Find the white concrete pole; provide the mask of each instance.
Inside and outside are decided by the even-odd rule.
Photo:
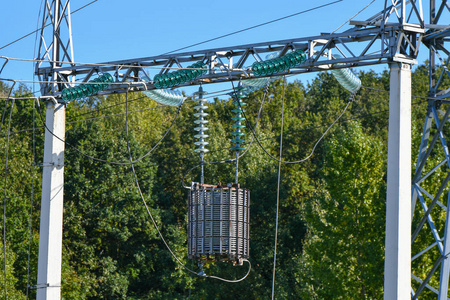
[[[40,227],[39,247],[37,287],[37,300],[60,300],[61,282],[62,238],[63,212],[64,156],[64,142],[57,138],[65,139],[65,108],[64,104],[60,104],[49,101],[47,104],[46,119],[46,126],[53,134],[46,130],[45,135],[42,188]]]
[[[411,299],[411,65],[403,63],[391,63],[390,68],[390,90],[389,113],[388,157],[387,176],[386,226],[385,255],[384,300],[390,300],[394,299],[398,300]]]

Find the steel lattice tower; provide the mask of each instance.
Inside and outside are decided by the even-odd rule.
[[[73,55],[70,13],[70,0],[47,0],[43,2],[44,8],[38,53],[38,60],[35,71],[41,83],[41,98],[46,100],[46,125],[44,151],[44,160],[41,164],[43,168],[41,206],[41,217],[39,243],[39,253],[37,282],[35,286],[37,290],[37,299],[60,299],[61,289],[62,230],[63,219],[64,167],[65,110],[65,104],[59,103],[53,96],[74,80],[73,75],[63,72],[58,72],[65,62],[73,63]]]
[[[413,299],[417,299],[425,288],[437,294],[439,300],[448,299],[448,287],[450,267],[450,226],[449,222],[450,196],[449,190],[450,170],[450,154],[447,142],[450,128],[448,123],[450,114],[449,95],[450,97],[450,74],[448,68],[450,49],[448,44],[450,36],[450,26],[439,24],[450,19],[450,6],[447,0],[440,1],[430,0],[430,11],[428,31],[424,35],[423,42],[429,49],[429,98],[422,138],[414,175],[412,181],[412,214],[413,218],[412,229],[412,278],[414,282],[412,292]]]
[[[207,68],[206,73],[178,86],[205,84],[253,78],[254,74],[245,67],[262,60],[263,55],[277,51],[281,57],[290,51],[301,50],[307,53],[307,61],[277,75],[297,74],[334,69],[382,64],[389,64],[391,71],[389,149],[387,211],[387,245],[397,244],[401,248],[386,247],[385,299],[406,299],[410,296],[417,298],[426,287],[439,295],[439,300],[447,298],[450,261],[449,216],[450,202],[448,189],[450,178],[450,153],[447,146],[446,135],[449,129],[447,123],[450,112],[449,96],[450,90],[444,78],[450,79],[448,68],[450,25],[439,25],[449,20],[450,6],[447,0],[430,0],[430,25],[424,22],[421,0],[385,0],[382,11],[366,21],[349,21],[353,28],[340,33],[323,34],[316,36],[211,49],[116,61],[101,65],[74,65],[69,0],[45,0],[38,60],[35,71],[41,82],[41,96],[47,100],[46,126],[43,169],[43,183],[37,293],[39,299],[60,299],[64,152],[64,143],[54,135],[64,138],[65,128],[65,103],[61,99],[61,92],[72,85],[76,75],[86,82],[101,69],[103,73],[114,72],[115,84],[99,94],[105,94],[151,90],[155,89],[155,67],[161,68],[157,75],[169,74],[170,67],[185,67],[201,61]],[[411,185],[410,166],[410,101],[411,65],[415,64],[421,41],[430,49],[429,73],[430,97],[416,171],[412,183],[412,202],[410,197]],[[412,240],[412,278],[419,283],[410,288],[411,244],[407,240]],[[415,242],[425,242],[430,238],[429,248],[417,249]],[[434,190],[426,191],[423,186],[428,182],[436,183]],[[411,239],[409,234],[412,216],[414,220]],[[341,57],[330,62],[335,53]],[[435,162],[437,156],[443,158]],[[400,240],[398,232],[403,234]],[[432,287],[435,282],[439,287]]]

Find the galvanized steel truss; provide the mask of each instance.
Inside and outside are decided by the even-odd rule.
[[[415,173],[412,180],[412,213],[413,217],[412,238],[412,278],[417,284],[413,285],[412,294],[413,299],[417,299],[426,288],[437,294],[439,300],[448,299],[448,287],[450,267],[450,229],[448,212],[450,208],[449,190],[450,172],[450,154],[447,143],[447,139],[449,132],[450,100],[445,98],[450,97],[450,88],[444,85],[444,79],[450,79],[450,74],[448,70],[449,56],[450,27],[438,25],[444,20],[450,20],[450,6],[448,0],[438,1],[430,0],[430,24],[423,38],[423,42],[429,49],[429,101]],[[420,249],[419,243],[429,245]]]
[[[186,68],[190,63],[201,60],[207,64],[209,72],[196,80],[179,85],[182,86],[215,83],[250,78],[254,77],[250,67],[253,62],[262,60],[266,54],[280,51],[280,55],[284,55],[289,50],[300,49],[308,53],[308,58],[306,62],[278,75],[297,74],[331,69],[380,64],[395,61],[411,63],[415,62],[424,28],[423,20],[418,13],[417,3],[421,1],[409,1],[407,5],[404,1],[388,1],[384,10],[367,21],[350,23],[355,27],[341,33],[325,33],[317,36],[275,41],[171,54],[93,64],[74,64],[62,65],[58,63],[47,67],[39,66],[36,71],[42,81],[41,88],[44,94],[50,93],[58,98],[62,89],[74,85],[70,78],[77,75],[81,82],[88,82],[96,73],[109,72],[115,76],[116,82],[101,94],[121,93],[129,89],[137,91],[155,88],[150,78],[157,74],[169,72],[173,69]],[[51,90],[56,73],[57,80],[61,83],[59,90]],[[339,54],[340,58],[333,59],[333,64],[329,64],[333,54]]]
[[[430,24],[425,24],[422,11],[422,0],[386,0],[384,10],[365,21],[351,21],[352,28],[342,33],[324,33],[318,36],[300,38],[162,55],[94,64],[79,64],[74,62],[71,32],[70,11],[70,1],[54,1],[46,0],[38,57],[39,61],[36,65],[36,72],[41,82],[41,92],[43,96],[52,96],[59,98],[63,89],[74,85],[75,75],[83,82],[87,82],[98,73],[109,72],[115,76],[116,83],[100,94],[122,93],[130,89],[137,91],[155,89],[151,79],[155,74],[168,73],[174,68],[184,68],[192,62],[201,60],[208,64],[208,72],[197,80],[182,84],[182,86],[223,82],[231,80],[247,79],[253,77],[250,67],[253,62],[263,60],[264,55],[280,51],[281,56],[291,49],[301,49],[309,55],[306,62],[278,75],[289,74],[298,74],[338,68],[345,68],[396,62],[415,63],[421,41],[430,49],[430,72],[429,82],[431,98],[426,118],[416,171],[413,180],[412,202],[414,215],[417,198],[421,208],[416,211],[418,221],[414,224],[412,240],[413,244],[424,233],[427,224],[434,242],[411,258],[415,261],[435,250],[434,261],[425,276],[411,275],[420,285],[411,293],[416,299],[426,287],[439,295],[439,300],[447,298],[448,283],[450,260],[447,256],[450,250],[450,237],[448,211],[450,203],[448,198],[446,204],[440,199],[449,195],[448,190],[450,159],[446,138],[447,123],[450,112],[450,106],[447,101],[450,94],[450,87],[443,86],[445,77],[450,77],[448,67],[450,52],[448,45],[450,33],[449,24],[440,25],[450,10],[450,6],[447,0],[436,1],[430,0]],[[438,190],[426,192],[421,183],[432,178],[440,182]],[[434,166],[430,165],[430,158],[438,148],[442,150],[444,159]],[[445,213],[445,224],[437,226],[433,217],[438,209]],[[435,288],[430,285],[430,280],[440,268],[439,288]],[[431,139],[432,123],[435,123],[434,135]],[[44,29],[52,24],[52,33]],[[337,53],[342,57],[331,60]],[[442,169],[446,169],[445,176],[441,176]]]

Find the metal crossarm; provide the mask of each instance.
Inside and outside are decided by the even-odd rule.
[[[414,63],[418,52],[418,48],[424,29],[414,24],[402,25],[391,23],[382,26],[355,22],[355,27],[342,33],[323,34],[316,36],[243,45],[171,54],[141,58],[106,62],[95,64],[70,64],[56,68],[51,67],[41,67],[36,70],[41,79],[46,81],[43,85],[42,91],[49,91],[51,86],[54,72],[64,85],[60,88],[68,88],[74,84],[67,79],[74,75],[81,79],[80,83],[87,82],[98,73],[110,72],[115,78],[115,84],[99,94],[123,93],[129,88],[137,91],[155,89],[152,79],[157,74],[164,74],[171,71],[185,68],[193,62],[203,61],[207,67],[207,73],[197,79],[179,84],[183,86],[223,82],[233,80],[254,78],[251,67],[254,62],[259,61],[267,54],[278,52],[282,55],[291,50],[299,49],[308,53],[308,60],[286,71],[275,74],[277,75],[298,74],[333,69],[372,65],[394,61]],[[334,53],[338,54],[339,58],[333,60],[333,64],[329,63]],[[52,94],[59,97],[61,90],[57,90]]]

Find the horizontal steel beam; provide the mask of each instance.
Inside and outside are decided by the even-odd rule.
[[[157,74],[165,73],[182,68],[186,68],[194,62],[203,61],[209,70],[206,74],[195,80],[178,85],[183,86],[224,82],[226,81],[255,78],[250,68],[254,62],[266,60],[266,55],[277,53],[283,55],[292,50],[302,49],[307,55],[307,61],[285,72],[273,74],[277,76],[299,74],[341,68],[357,67],[387,63],[394,61],[399,61],[414,64],[423,31],[419,25],[409,24],[401,26],[397,24],[385,24],[382,29],[378,26],[358,26],[341,33],[324,34],[317,36],[274,41],[186,52],[107,62],[95,64],[70,64],[56,68],[48,67],[37,68],[36,73],[45,83],[41,85],[42,95],[51,94],[57,97],[61,96],[61,91],[51,92],[51,87],[52,74],[57,73],[64,89],[74,85],[70,79],[76,76],[80,79],[79,83],[86,82],[95,77],[97,73],[110,72],[115,78],[115,83],[99,94],[121,93],[129,89],[137,91],[156,89],[151,79]]]

